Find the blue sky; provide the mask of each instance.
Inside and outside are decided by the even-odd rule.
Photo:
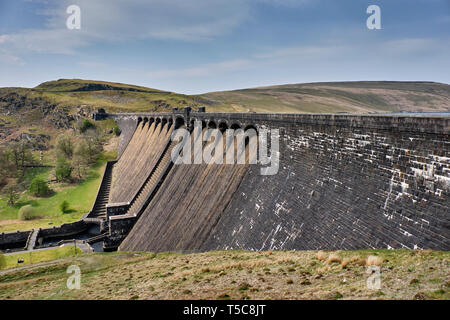
[[[450,0],[198,0],[0,0],[0,87],[12,86],[33,87],[42,82],[62,78],[77,78],[123,82],[189,94],[277,84],[326,81],[369,80],[397,80],[450,82]],[[70,30],[66,28],[67,7],[74,4],[81,8],[81,30]],[[366,27],[367,7],[374,4],[381,8],[381,30],[370,30]]]

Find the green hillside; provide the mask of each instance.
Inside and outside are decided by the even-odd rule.
[[[94,81],[74,79],[70,80],[66,79],[59,79],[61,80],[45,82],[30,90],[39,93],[45,98],[54,103],[61,106],[78,106],[83,105],[94,108],[104,108],[108,111],[113,112],[161,111],[167,111],[174,107],[180,107],[186,105],[196,105],[196,103],[188,96],[171,92],[131,85],[100,81]]]
[[[416,112],[441,112],[450,111],[450,85],[431,82],[325,82],[321,83],[294,84],[228,91],[207,93],[200,96],[216,103],[208,107],[206,111],[213,111],[217,110],[235,112],[277,112],[300,113],[331,113],[344,112],[357,113],[380,112],[397,112],[401,111]]]

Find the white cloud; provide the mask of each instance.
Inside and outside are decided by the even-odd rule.
[[[156,71],[147,73],[150,79],[166,78],[181,77],[186,77],[190,78],[195,77],[203,77],[207,76],[216,75],[227,72],[232,72],[243,68],[247,68],[252,65],[252,60],[242,59],[238,59],[234,60],[226,61],[216,62],[218,63],[203,64],[196,67],[177,69],[169,69]]]
[[[4,49],[0,49],[0,63],[5,63],[17,65],[21,66],[25,65],[25,63],[20,57],[13,55],[6,50]],[[0,38],[0,42],[1,44],[1,40]]]
[[[155,38],[173,40],[196,41],[208,39],[227,33],[248,18],[249,12],[249,2],[244,0],[192,0],[188,1],[182,0],[132,0],[122,1],[100,0],[63,0],[54,3],[52,7],[39,11],[48,17],[47,26],[57,29],[64,27],[67,16],[65,9],[72,4],[78,5],[81,10],[81,22],[82,30],[86,35],[96,38],[115,40],[147,38]]]
[[[186,41],[205,41],[227,33],[247,19],[249,15],[249,3],[245,0],[193,0],[189,1],[181,0],[133,0],[121,1],[99,0],[49,0],[44,7],[35,13],[47,18],[42,29],[23,30],[8,34],[0,34],[0,46],[17,55],[32,53],[75,54],[79,48],[93,43],[106,42],[118,42],[143,39],[156,39]],[[67,30],[66,25],[67,14],[66,8],[73,3],[81,7],[81,30]]]
[[[29,30],[18,33],[5,35],[0,35],[0,44],[9,50],[14,52],[21,53],[27,52],[36,53],[74,54],[77,48],[87,45],[89,42],[82,38],[81,34],[70,30],[65,29],[55,30]]]

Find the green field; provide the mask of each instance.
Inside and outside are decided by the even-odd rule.
[[[97,193],[106,162],[115,158],[115,153],[103,154],[89,170],[88,176],[81,183],[73,185],[69,184],[50,184],[51,188],[55,189],[54,194],[48,197],[42,198],[37,198],[32,196],[25,192],[17,203],[13,206],[7,206],[5,198],[0,198],[0,232],[5,232],[19,230],[28,230],[34,228],[43,228],[52,225],[60,225],[78,220],[91,209]],[[20,207],[31,204],[37,216],[35,220],[24,221],[17,220],[17,215]],[[65,200],[69,203],[69,212],[62,214],[59,208],[59,204]],[[51,169],[38,170],[37,175],[47,179]]]
[[[71,245],[65,245],[65,246],[53,249],[40,250],[36,251],[22,252],[13,254],[5,255],[4,257],[5,265],[3,266],[3,270],[17,267],[21,267],[26,265],[30,265],[42,262],[50,261],[80,254],[83,252],[79,249]],[[23,259],[23,263],[17,263],[17,259]]]

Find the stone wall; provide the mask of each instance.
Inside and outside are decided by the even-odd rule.
[[[29,235],[30,237],[31,231],[18,231],[16,232],[0,233],[0,250],[5,251],[3,250],[12,249],[21,249],[25,248]]]
[[[49,228],[40,229],[39,235],[39,239],[56,238],[61,237],[78,234],[86,231],[89,226],[90,225],[86,223],[82,220],[80,220],[75,222],[71,223],[64,224],[60,226],[56,226]]]

